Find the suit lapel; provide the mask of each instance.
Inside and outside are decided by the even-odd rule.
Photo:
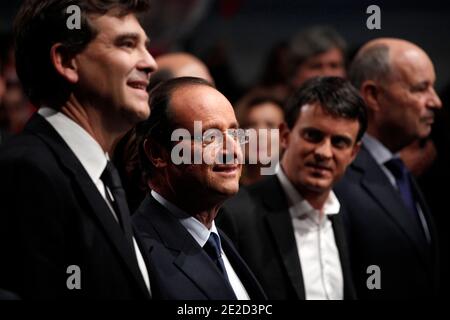
[[[288,207],[288,203],[283,189],[275,175],[267,180],[268,185],[265,190],[266,194],[261,195],[266,207],[269,211],[265,218],[269,229],[271,233],[281,257],[284,268],[297,295],[298,299],[303,300],[306,298],[302,274],[301,266],[292,223]]]
[[[361,180],[361,185],[384,210],[410,240],[423,258],[427,251],[424,245],[423,238],[418,237],[423,232],[415,221],[404,205],[400,196],[379,166],[366,149],[363,147],[352,166],[363,171],[363,176]]]
[[[133,249],[126,240],[124,235],[119,225],[115,220],[108,206],[91,179],[77,158],[64,141],[49,123],[42,118],[39,114],[35,114],[28,124],[26,130],[40,137],[49,147],[54,153],[60,164],[77,184],[88,203],[91,209],[91,212],[101,228],[105,233],[130,271],[138,287],[147,295],[149,294],[141,273],[138,266],[136,257]]]
[[[150,195],[146,199],[144,203],[146,207],[145,212],[150,215],[150,223],[154,225],[154,228],[161,239],[164,246],[175,253],[173,262],[175,266],[191,280],[193,284],[199,288],[209,300],[235,300],[236,298],[232,289],[226,280],[209,257],[179,221],[165,208]]]
[[[428,228],[429,233],[431,238],[431,242],[428,249],[425,253],[429,253],[428,257],[431,258],[428,260],[432,261],[432,268],[434,271],[434,275],[435,279],[434,283],[438,283],[440,279],[439,278],[440,271],[439,268],[439,243],[438,243],[436,226],[433,219],[432,215],[423,195],[415,179],[413,177],[412,182],[412,186],[419,203]]]
[[[426,221],[431,239],[431,245],[435,247],[437,241],[436,236],[436,227],[433,220],[431,215],[430,210],[420,189],[414,177],[412,177],[411,182],[412,188],[415,196],[418,201],[420,206],[422,210],[423,215]]]
[[[338,215],[334,215],[328,216],[332,224],[335,241],[338,249],[340,262],[341,264],[343,274],[344,286],[344,300],[352,300],[356,299],[356,295],[355,290],[352,279],[350,266],[346,239],[343,222],[342,221],[342,211]]]

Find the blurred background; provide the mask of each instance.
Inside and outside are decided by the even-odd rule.
[[[155,56],[170,51],[188,51],[199,57],[209,65],[213,65],[212,72],[227,72],[226,77],[230,77],[237,88],[251,87],[260,78],[270,51],[274,46],[286,41],[303,28],[314,25],[328,25],[335,28],[347,42],[349,55],[362,43],[379,36],[391,36],[404,38],[418,44],[426,50],[434,62],[437,72],[437,90],[442,89],[450,80],[450,12],[448,2],[434,0],[418,1],[311,0],[152,0],[153,9],[146,22],[146,29],[152,40],[152,52]],[[14,16],[22,1],[18,0],[0,1],[0,24],[2,60],[4,60],[5,51]],[[371,3],[381,7],[381,30],[367,30],[366,25],[367,16],[366,9]],[[220,86],[219,77],[213,75]]]
[[[436,88],[440,93],[444,92],[450,82],[450,8],[445,2],[433,0],[423,1],[408,1],[304,0],[152,0],[152,10],[144,20],[145,28],[151,39],[151,52],[156,57],[169,52],[180,51],[192,53],[206,64],[218,88],[234,103],[252,88],[272,77],[275,83],[285,76],[287,66],[283,62],[289,42],[294,35],[308,27],[319,25],[324,25],[334,28],[346,42],[347,62],[361,44],[373,38],[384,36],[404,38],[418,44],[429,54],[435,65],[437,76]],[[0,109],[0,122],[9,122],[8,131],[16,132],[20,130],[20,123],[34,110],[27,105],[26,98],[20,95],[20,87],[15,72],[12,45],[12,26],[14,17],[22,1],[18,0],[0,1],[0,86],[0,102],[8,104]],[[370,14],[365,13],[370,4],[377,4],[381,9],[381,30],[369,30],[366,26],[366,21]]]

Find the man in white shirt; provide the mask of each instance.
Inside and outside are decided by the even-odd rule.
[[[360,141],[367,124],[365,105],[354,88],[345,80],[335,77],[325,77],[309,80],[290,98],[286,109],[285,122],[280,127],[281,143],[285,150],[276,175],[270,177],[241,191],[239,195],[226,203],[219,224],[236,244],[238,250],[255,273],[270,299],[342,300],[355,298],[350,273],[342,217],[342,209],[332,190],[334,183],[338,181],[358,152]]]
[[[150,257],[153,272],[154,298],[178,300],[233,300],[264,299],[265,295],[253,275],[223,232],[216,228],[214,220],[223,202],[238,191],[241,168],[242,152],[239,144],[245,142],[245,132],[239,129],[231,103],[206,80],[190,77],[181,77],[164,82],[151,91],[151,116],[137,128],[140,157],[148,186],[151,191],[133,216],[133,222],[143,239]]]
[[[39,109],[29,122],[22,134],[3,146],[0,155],[0,213],[0,250],[3,256],[0,271],[0,287],[24,299],[149,299],[151,294],[147,259],[140,248],[139,238],[132,229],[127,202],[116,170],[109,160],[115,141],[135,124],[149,116],[147,85],[151,71],[156,70],[156,63],[147,49],[148,38],[136,17],[149,7],[146,0],[134,1],[29,0],[23,3],[16,19],[16,62],[18,75],[30,99]],[[79,12],[80,26],[72,26],[73,18],[66,12]]]

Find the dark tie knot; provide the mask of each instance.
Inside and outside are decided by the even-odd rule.
[[[217,234],[211,232],[209,237],[203,248],[206,252],[214,261],[218,260],[221,256],[220,244],[220,240]]]
[[[393,158],[388,161],[384,163],[384,164],[389,171],[393,174],[396,179],[402,179],[406,178],[408,174],[408,170],[405,165],[403,161],[399,158]]]
[[[122,188],[120,177],[117,170],[114,165],[111,161],[107,161],[107,164],[100,178],[110,189],[115,189]]]

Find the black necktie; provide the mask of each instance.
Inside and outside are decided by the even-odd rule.
[[[227,285],[231,291],[235,299],[237,299],[228,277],[227,274],[222,257],[220,247],[220,239],[218,234],[211,232],[209,237],[203,248],[208,255],[216,265],[221,273],[224,275],[225,281]]]
[[[208,240],[204,246],[203,248],[209,256],[217,266],[224,276],[228,279],[227,276],[225,267],[221,255],[220,244],[220,240],[217,234],[211,232]]]
[[[131,246],[134,252],[134,247],[132,237],[132,229],[130,219],[130,214],[126,198],[125,192],[122,186],[119,174],[112,162],[108,161],[107,165],[102,174],[101,179],[110,191],[114,199],[109,196],[108,192],[106,192],[107,197],[111,203],[115,212],[116,213],[123,231],[127,240]]]
[[[403,161],[399,158],[393,158],[385,163],[385,165],[395,177],[398,188],[399,193],[404,203],[408,210],[411,214],[413,222],[416,226],[420,230],[418,234],[421,240],[424,239],[428,242],[431,241],[427,232],[427,226],[423,225],[421,219],[416,203],[414,190],[412,185],[411,176]]]
[[[410,178],[410,174],[403,162],[400,158],[392,158],[384,164],[388,168],[395,178],[397,184],[398,190],[404,203],[411,213],[416,217],[418,217],[418,213],[415,199],[411,184]]]

